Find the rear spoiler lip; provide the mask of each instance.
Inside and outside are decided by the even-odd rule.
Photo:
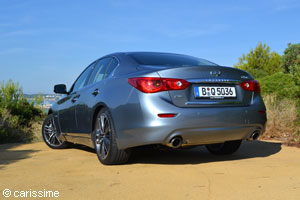
[[[212,65],[208,65],[194,66],[171,66],[155,65],[139,65],[135,68],[137,68],[137,70],[152,70],[156,71],[168,69],[182,68],[191,67],[222,67],[224,66],[214,65],[216,66]]]

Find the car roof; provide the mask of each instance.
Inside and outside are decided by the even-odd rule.
[[[180,54],[176,53],[160,52],[140,51],[132,51],[130,52],[117,52],[106,55],[107,56],[111,56],[126,55],[142,54],[152,55],[159,54],[167,54],[174,55],[189,56],[189,55]]]

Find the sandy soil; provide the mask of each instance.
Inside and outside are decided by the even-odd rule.
[[[133,155],[129,164],[118,166],[105,166],[100,163],[92,149],[79,146],[62,150],[51,150],[44,143],[22,144],[12,144],[0,145],[0,199],[4,199],[2,193],[5,188],[13,191],[36,190],[34,191],[45,190],[59,191],[59,199],[172,199],[238,199],[273,199],[300,199],[300,148],[282,146],[281,143],[256,141],[254,142],[244,142],[240,150],[232,156],[214,156],[208,153],[204,147],[199,147],[187,150],[160,150],[139,149]]]

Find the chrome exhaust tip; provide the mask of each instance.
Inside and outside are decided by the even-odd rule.
[[[168,146],[174,148],[178,148],[182,146],[182,138],[180,136],[176,136],[174,137],[173,137],[167,145]]]
[[[260,132],[258,131],[256,131],[252,133],[249,139],[250,140],[257,140],[260,135]]]

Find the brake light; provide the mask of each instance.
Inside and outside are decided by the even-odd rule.
[[[260,85],[258,81],[256,80],[250,80],[246,81],[242,81],[244,82],[240,83],[240,87],[245,90],[248,91],[252,91],[260,93]]]
[[[190,84],[190,83],[185,80],[181,79],[166,78],[150,77],[139,77],[135,78],[130,78],[128,79],[128,83],[132,85],[132,86],[145,93],[154,93],[163,91],[176,90],[183,90],[187,88]]]

